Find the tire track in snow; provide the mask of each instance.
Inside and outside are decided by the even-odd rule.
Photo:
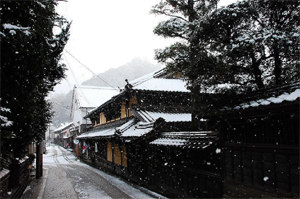
[[[68,162],[68,163],[73,164],[73,161],[69,159],[69,158],[66,151],[62,150],[60,146],[59,149],[62,153],[63,158]]]
[[[114,198],[118,199],[121,198],[127,199],[131,199],[133,198],[126,193],[97,173],[91,170],[84,167],[78,165],[74,165],[74,168],[77,173],[78,176],[79,174],[81,178],[84,183],[81,183],[82,188],[92,186],[99,192],[106,195],[110,198]],[[91,196],[94,197],[96,196]]]

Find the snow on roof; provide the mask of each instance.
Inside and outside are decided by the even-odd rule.
[[[135,124],[135,119],[133,119],[135,118],[131,119],[127,122],[116,128],[116,130],[120,131],[121,133],[125,131]]]
[[[79,101],[79,107],[82,108],[93,108],[98,106],[109,100],[112,97],[118,94],[120,92],[110,87],[104,87],[80,86],[76,88],[77,97]]]
[[[185,148],[204,149],[210,146],[216,142],[218,138],[215,132],[209,131],[200,131],[198,132],[167,132],[161,133],[160,137],[150,142],[150,144],[155,145],[173,146]]]
[[[79,136],[77,137],[80,138],[90,138],[95,137],[112,136],[119,133],[120,137],[139,137],[148,133],[153,130],[153,125],[155,121],[159,118],[163,118],[167,122],[190,122],[191,120],[191,114],[189,113],[162,113],[143,111],[138,111],[142,118],[144,118],[144,121],[142,121],[136,122],[136,118],[133,118],[128,121],[120,126],[107,129],[102,129],[94,131],[90,131],[86,133]]]
[[[153,123],[151,123],[139,122],[135,124],[134,118],[128,121],[128,122],[117,128],[115,129],[118,130],[120,133],[121,131],[121,137],[139,137],[150,132],[153,128]]]
[[[182,139],[169,139],[163,138],[159,138],[151,142],[150,143],[150,144],[159,145],[164,145],[169,146],[167,145],[176,146],[182,146],[188,142],[188,140]]]
[[[146,122],[152,122],[158,119],[158,118],[162,118],[167,122],[189,122],[192,120],[192,116],[191,113],[172,113],[154,112],[138,110],[137,112],[142,119]]]
[[[72,126],[73,122],[68,122],[70,123],[66,123],[62,125],[53,131],[56,132],[60,131],[64,129]]]
[[[187,92],[185,93],[191,92],[185,87],[186,83],[184,80],[180,79],[176,79],[158,78],[165,74],[165,70],[164,69],[160,69],[156,71],[136,79],[130,82],[130,85],[132,85],[132,89],[137,90],[159,91],[172,92]],[[98,109],[100,105],[105,105],[105,102],[109,103],[113,98],[115,95],[115,97],[122,96],[126,91],[126,89],[117,95],[118,94],[114,95],[113,95],[102,103],[99,104],[93,107],[95,109],[89,110],[88,114],[83,118],[85,118],[89,116]],[[85,107],[82,104],[81,102],[80,107]],[[83,102],[86,99],[82,99]]]
[[[251,101],[247,103],[243,103],[238,106],[235,107],[235,109],[244,109],[252,107],[256,107],[261,106],[268,105],[272,103],[277,104],[281,103],[285,101],[289,101],[291,102],[297,100],[299,97],[300,99],[300,89],[297,89],[289,93],[286,92],[276,97],[271,97],[266,99],[262,99],[254,101]]]
[[[112,128],[101,129],[93,131],[89,131],[81,135],[77,136],[77,138],[86,138],[101,137],[111,136],[114,135],[115,131],[115,128],[114,127],[110,127]]]
[[[118,127],[114,127],[96,130],[87,132],[77,137],[78,138],[89,138],[102,137],[106,137],[116,135],[119,133],[120,137],[139,137],[145,134],[150,132],[153,128],[153,125],[148,123],[140,122],[136,123],[135,120],[136,119],[132,119]]]
[[[174,79],[158,78],[154,77],[156,76],[164,71],[164,68],[139,78],[130,82],[130,83],[133,87],[133,89],[138,90],[160,91],[177,92],[190,92],[186,87],[186,83],[184,80],[180,79]]]
[[[136,86],[146,81],[148,81],[148,80],[153,78],[156,74],[160,73],[165,69],[159,69],[151,73],[145,75],[134,80],[130,81],[130,83],[132,86]]]
[[[159,91],[178,92],[191,92],[186,88],[186,84],[183,80],[177,79],[169,79],[157,78],[153,78],[138,85],[133,87],[133,89],[138,90],[142,90]]]

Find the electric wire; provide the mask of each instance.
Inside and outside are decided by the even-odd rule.
[[[79,86],[81,84],[79,84],[75,75],[71,67],[70,66],[70,65],[65,54],[63,54],[65,58],[67,65],[71,72],[74,78],[77,85]]]
[[[101,80],[109,86],[114,89],[118,91],[120,91],[120,90],[114,87],[107,82],[106,81],[96,74],[90,69],[82,63],[73,55],[67,50],[65,49],[66,52],[79,63],[83,66],[90,72]]]
[[[90,104],[85,95],[84,94],[84,93],[81,88],[79,83],[78,82],[72,69],[71,68],[66,56],[65,57],[65,53],[64,56],[66,60],[68,67],[70,70],[74,78],[76,83],[77,83],[78,87],[78,88],[81,92],[82,95],[88,104],[90,105]]]

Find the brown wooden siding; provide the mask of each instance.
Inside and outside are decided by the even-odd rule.
[[[122,147],[122,152],[121,150],[122,156],[122,166],[127,167],[128,166],[127,163],[127,154],[126,147],[124,144]]]
[[[113,156],[112,155],[112,144],[113,143],[109,142],[107,144],[107,160],[110,162],[114,161],[112,159]]]
[[[121,109],[121,119],[128,117],[127,116],[126,111],[125,102],[122,102]]]
[[[113,162],[118,165],[122,165],[122,158],[121,151],[118,145],[116,144],[114,144],[114,148],[113,149],[114,153],[113,158],[114,156]]]
[[[106,118],[104,114],[105,113],[100,113],[100,124],[105,124],[106,122]]]

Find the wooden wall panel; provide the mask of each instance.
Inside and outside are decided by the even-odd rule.
[[[104,114],[105,113],[100,113],[100,124],[105,124],[106,122],[106,118]]]
[[[122,150],[122,166],[127,167],[127,152],[126,147],[127,146],[123,145]]]
[[[111,162],[112,162],[112,144],[113,143],[109,142],[107,144],[107,160]]]
[[[114,155],[113,153],[114,159],[114,163],[118,165],[122,165],[122,162],[121,151],[117,144],[114,144]]]
[[[125,102],[122,102],[121,109],[121,119],[128,117],[127,116],[126,111]]]

